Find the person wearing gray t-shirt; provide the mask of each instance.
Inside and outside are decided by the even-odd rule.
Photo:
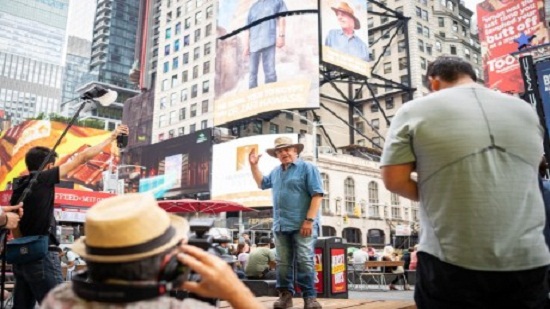
[[[545,279],[550,257],[543,235],[545,221],[544,208],[537,180],[538,167],[543,150],[542,131],[535,111],[529,104],[517,98],[488,89],[476,83],[476,76],[470,64],[459,57],[438,57],[428,68],[427,76],[433,93],[405,104],[393,118],[384,148],[381,163],[383,180],[388,190],[420,203],[420,237],[415,300],[419,308],[542,308],[548,295]],[[417,172],[417,180],[410,176]]]

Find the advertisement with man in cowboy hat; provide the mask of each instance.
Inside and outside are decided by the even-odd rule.
[[[370,70],[368,62],[370,60],[368,41],[368,31],[367,24],[359,21],[367,21],[367,14],[366,1],[352,0],[345,1],[321,1],[322,34],[324,39],[322,51],[322,57],[324,61],[349,71],[365,76],[369,74]]]
[[[268,174],[264,176],[258,166],[261,155],[257,154],[255,148],[250,152],[249,159],[252,174],[257,186],[263,190],[272,188],[273,212],[273,228],[277,260],[277,282],[276,286],[279,291],[279,298],[274,304],[275,309],[292,307],[292,298],[295,291],[294,282],[300,287],[304,301],[304,309],[322,308],[316,299],[314,259],[314,244],[318,235],[319,223],[319,208],[324,194],[321,176],[317,167],[310,162],[304,161],[298,157],[304,148],[303,144],[294,142],[290,137],[277,137],[274,141],[274,147],[265,150],[269,156],[277,158],[281,163]]]

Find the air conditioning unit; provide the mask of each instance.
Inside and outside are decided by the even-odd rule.
[[[334,152],[332,148],[328,146],[318,146],[318,153],[321,154],[333,154]]]

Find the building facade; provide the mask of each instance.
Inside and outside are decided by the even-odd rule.
[[[31,1],[15,0],[0,0],[0,109],[5,110],[6,116],[15,124],[41,113],[49,114],[59,112],[60,106],[63,69],[62,65],[65,42],[65,33],[69,0],[57,0],[47,1],[35,0]]]

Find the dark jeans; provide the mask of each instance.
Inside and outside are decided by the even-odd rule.
[[[528,270],[518,271],[479,271],[467,269],[443,262],[434,256],[423,252],[418,252],[418,263],[414,298],[418,309],[432,308],[458,309],[467,308],[471,309],[500,308],[543,308],[548,297],[547,270],[546,266]]]
[[[277,82],[277,78],[275,66],[275,54],[276,48],[274,44],[273,46],[267,47],[256,52],[250,52],[250,62],[249,85],[249,89],[256,88],[258,84],[258,72],[260,57],[263,65],[263,69],[265,77],[265,84]]]
[[[23,309],[34,309],[36,302],[40,303],[50,290],[63,282],[59,256],[57,252],[51,251],[42,259],[26,264],[14,264],[13,268],[15,279],[14,296],[14,308]]]

